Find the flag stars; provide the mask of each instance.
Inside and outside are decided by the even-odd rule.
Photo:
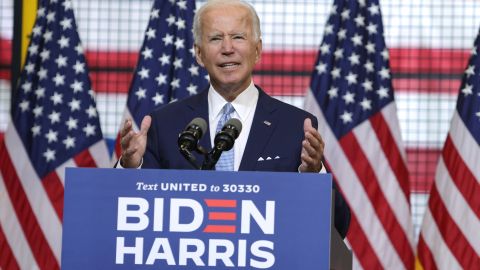
[[[63,144],[64,143],[67,150],[71,148],[74,148],[75,146],[75,138],[68,136],[67,137],[67,138],[63,140]]]
[[[68,121],[66,123],[67,127],[69,131],[73,129],[77,129],[78,127],[78,120],[71,117],[69,117]]]
[[[355,34],[351,39],[351,40],[355,46],[359,46],[362,45],[362,38],[359,34]]]
[[[352,122],[353,118],[351,117],[353,116],[352,113],[345,111],[344,112],[340,117],[344,124],[346,124]]]
[[[346,77],[346,79],[348,83],[348,85],[356,84],[357,82],[357,75],[351,72],[350,71]]]
[[[57,42],[59,44],[60,48],[70,47],[69,46],[69,38],[65,37],[66,36],[62,36]]]
[[[165,36],[165,37],[162,38],[162,42],[163,41],[165,46],[168,46],[169,44],[173,44],[173,42],[174,36],[167,33]]]
[[[32,136],[35,137],[37,136],[40,135],[41,127],[39,125],[36,124],[31,128]]]
[[[87,123],[87,126],[84,127],[83,130],[85,133],[86,137],[93,136],[95,135],[95,131],[96,127],[95,126],[90,124],[91,123]]]
[[[36,55],[38,52],[38,45],[33,43],[29,46],[28,50],[31,55]]]
[[[325,54],[329,54],[330,52],[330,47],[329,45],[325,43],[326,44],[322,44],[322,47],[321,45],[320,50],[322,55]]]
[[[372,5],[368,8],[368,9],[370,13],[373,17],[373,15],[378,15],[380,11],[379,8],[379,6],[374,4]]]
[[[385,67],[382,67],[382,68],[378,73],[382,79],[388,79],[390,78],[389,69]]]
[[[41,35],[41,26],[37,25],[33,27],[32,32],[34,37]]]
[[[180,18],[175,22],[177,23],[175,23],[178,29],[179,30],[184,29],[186,28],[186,24],[185,20],[184,20]]]
[[[75,80],[74,81],[70,86],[70,87],[73,91],[75,93],[84,91],[83,90],[83,82]]]
[[[50,51],[48,49],[44,48],[40,54],[40,56],[43,62],[44,61],[45,61],[49,59],[50,55]]]
[[[146,32],[145,34],[147,38],[147,40],[154,39],[156,36],[156,30],[150,27],[149,27]]]
[[[184,39],[178,38],[177,37],[174,45],[177,50],[185,47],[184,43]]]
[[[52,113],[48,115],[48,117],[50,120],[52,125],[56,123],[59,123],[60,122],[60,118],[61,114],[60,112],[52,111]]]
[[[372,23],[368,23],[370,24],[367,27],[367,31],[370,33],[368,34],[372,34],[372,35],[377,33],[377,25]]]
[[[24,91],[26,93],[30,92],[32,88],[32,83],[30,82],[26,82],[24,83],[23,83],[21,87]]]
[[[153,102],[154,101],[156,107],[159,104],[163,104],[164,102],[164,95],[158,94],[160,93],[155,93],[155,95],[156,96],[152,97]]]
[[[179,8],[185,10],[187,9],[187,1],[183,0],[181,1],[179,1],[176,3]]]
[[[60,23],[61,27],[62,25],[63,30],[69,29],[72,28],[72,19],[68,18],[63,19]]]
[[[20,102],[19,106],[22,112],[24,112],[28,110],[29,108],[30,103],[29,102],[28,100],[22,100],[24,101]]]
[[[159,11],[161,10],[157,9],[153,9],[150,14],[150,18],[153,19],[159,18]]]
[[[192,77],[193,76],[198,76],[199,74],[199,67],[194,64],[192,64],[189,69],[188,69]]]
[[[334,53],[335,59],[339,59],[343,58],[343,49],[341,48],[337,48],[339,49],[336,49]]]
[[[473,94],[473,86],[469,84],[466,84],[464,88],[461,90],[462,92],[465,96],[466,97],[472,94]]]
[[[180,88],[180,79],[176,78],[172,80],[170,84],[170,86],[173,88],[171,89],[176,89]]]
[[[319,62],[319,64],[315,67],[317,71],[317,75],[318,73],[319,75],[325,73],[326,73],[327,69],[327,65],[324,63]]]
[[[347,30],[346,29],[343,29],[339,30],[339,31],[337,35],[339,40],[341,40],[345,39],[347,34]]]
[[[389,91],[388,89],[384,87],[380,87],[379,91],[378,89],[377,92],[377,93],[380,99],[387,98],[389,97],[388,91]]]
[[[364,26],[365,24],[365,17],[361,16],[363,15],[358,15],[354,20],[358,28],[359,27]]]
[[[363,98],[363,99],[360,103],[360,105],[364,111],[371,110],[372,108],[371,101],[369,99],[365,98]]]
[[[154,79],[157,81],[157,82],[159,86],[163,84],[166,84],[167,82],[167,76],[161,73]]]
[[[465,73],[467,77],[467,78],[475,74],[474,66],[473,65],[469,65],[465,72]]]
[[[55,12],[52,11],[48,13],[46,17],[47,18],[47,22],[49,23],[55,20]]]
[[[145,49],[140,53],[143,55],[144,59],[149,59],[153,57],[153,50],[147,47],[145,47]]]
[[[45,7],[42,7],[38,9],[37,12],[37,17],[40,18],[45,16]]]
[[[87,108],[86,112],[89,118],[93,118],[97,117],[97,112],[95,108],[95,106],[94,108],[91,104],[88,109]]]
[[[50,129],[48,132],[48,133],[45,134],[45,138],[47,139],[48,143],[56,142],[58,140],[57,135],[58,137],[58,132],[54,131]]]
[[[55,78],[54,76],[53,80],[55,84],[55,86],[64,85],[65,81],[65,76],[60,74],[61,73],[56,73]]]
[[[74,66],[73,67],[74,71],[75,69],[75,74],[84,73],[85,71],[85,63],[83,63],[77,60]]]
[[[146,89],[140,87],[135,93],[135,95],[137,95],[138,100],[140,100],[146,98]]]
[[[53,32],[48,30],[43,34],[43,37],[45,41],[45,43],[49,42],[52,38],[53,36]]]
[[[76,46],[75,45],[75,50],[77,53],[79,55],[83,53],[83,49],[80,43]]]
[[[334,68],[333,68],[331,72],[332,78],[340,78],[341,74],[341,72],[340,68],[336,67]]]
[[[372,81],[371,81],[368,79],[366,79],[362,84],[362,85],[366,92],[369,92],[373,90],[373,85]]]
[[[55,60],[55,61],[57,64],[58,68],[65,67],[67,66],[67,57],[63,56],[64,55],[59,55]]]
[[[63,95],[59,93],[55,92],[54,93],[50,98],[54,105],[62,104],[63,102]]]
[[[170,15],[166,20],[169,26],[170,26],[176,22],[175,16],[174,15]]]
[[[325,35],[328,35],[333,33],[333,25],[329,24],[328,23],[325,27],[325,30],[324,28]]]
[[[194,84],[189,84],[188,88],[187,86],[187,90],[189,93],[189,95],[193,95],[197,94],[197,86],[193,85]]]
[[[64,8],[65,11],[73,9],[72,8],[72,2],[69,0],[66,1],[61,4],[65,7]]]
[[[181,69],[183,67],[182,63],[182,59],[180,58],[176,58],[173,64],[174,65],[174,69]]]
[[[374,67],[373,63],[369,60],[368,59],[364,65],[364,67],[367,73],[375,72],[374,71]]]
[[[143,67],[142,68],[137,74],[143,79],[145,79],[149,77],[149,70]]]
[[[47,78],[48,71],[46,71],[48,70],[42,67],[37,73],[37,74],[39,78],[39,80],[42,80]]]
[[[47,162],[49,162],[55,160],[55,151],[48,148],[47,148],[46,152],[43,153],[43,155],[45,158]]]
[[[38,105],[33,109],[34,117],[37,118],[39,117],[42,116],[43,112],[43,107]]]
[[[342,97],[347,105],[351,103],[354,103],[355,102],[354,97],[355,97],[355,93],[354,93],[347,91]]]
[[[43,98],[45,95],[45,88],[41,87],[40,87],[35,90],[35,94],[37,97],[37,99]]]
[[[77,110],[80,110],[80,104],[81,104],[80,100],[78,100],[74,98],[67,104],[70,106],[70,110],[73,112]]]
[[[170,56],[164,53],[163,53],[161,57],[158,59],[161,63],[162,67],[164,65],[168,65],[170,62]]]
[[[351,66],[357,65],[360,64],[360,56],[358,54],[352,53],[352,55],[348,58],[350,62]]]
[[[348,9],[344,9],[341,14],[342,21],[343,20],[347,20],[349,18],[350,14],[350,10]]]
[[[327,92],[331,100],[332,99],[336,97],[338,97],[338,88],[333,86],[327,91]]]
[[[371,54],[375,53],[375,44],[369,41],[365,46],[366,49],[368,53],[373,53]]]
[[[382,56],[384,60],[388,60],[389,58],[389,54],[388,49],[385,48],[381,53]]]

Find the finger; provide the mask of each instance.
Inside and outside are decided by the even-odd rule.
[[[120,136],[122,137],[129,132],[132,128],[132,123],[131,119],[126,119],[124,123],[124,125],[120,132]]]
[[[135,134],[132,129],[129,132],[122,137],[121,138],[120,145],[121,143],[122,148],[128,148]]]
[[[151,125],[151,116],[148,115],[144,117],[141,123],[141,127],[140,132],[141,135],[146,135]]]
[[[311,119],[310,118],[306,118],[304,121],[304,131],[305,133],[312,130],[313,129],[314,129],[312,125]]]

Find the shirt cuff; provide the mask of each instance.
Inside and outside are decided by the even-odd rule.
[[[126,169],[121,165],[121,161],[122,157],[121,155],[118,161],[114,167],[115,168],[122,169]],[[143,163],[143,159],[142,157],[140,164],[137,168],[138,169],[140,169],[142,167]]]

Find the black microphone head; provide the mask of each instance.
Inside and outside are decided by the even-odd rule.
[[[195,118],[187,125],[185,129],[187,129],[191,126],[197,126],[200,130],[202,134],[200,137],[204,134],[206,133],[207,127],[207,121],[202,118],[198,117],[196,118]]]
[[[206,133],[207,127],[207,122],[203,119],[198,117],[193,119],[185,128],[180,134],[177,142],[180,149],[185,149],[191,151],[196,149],[198,140]]]
[[[237,139],[242,129],[242,124],[239,119],[233,118],[232,118],[228,120],[222,129],[223,130],[228,129],[232,129],[236,131],[238,131],[234,133],[234,138]]]

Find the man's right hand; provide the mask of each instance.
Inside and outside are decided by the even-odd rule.
[[[140,165],[144,154],[146,149],[147,133],[150,127],[151,123],[151,117],[147,115],[142,119],[141,127],[139,132],[135,132],[133,129],[132,119],[127,119],[120,133],[121,137],[121,142],[120,140],[121,148],[121,166],[125,168],[138,168]]]

